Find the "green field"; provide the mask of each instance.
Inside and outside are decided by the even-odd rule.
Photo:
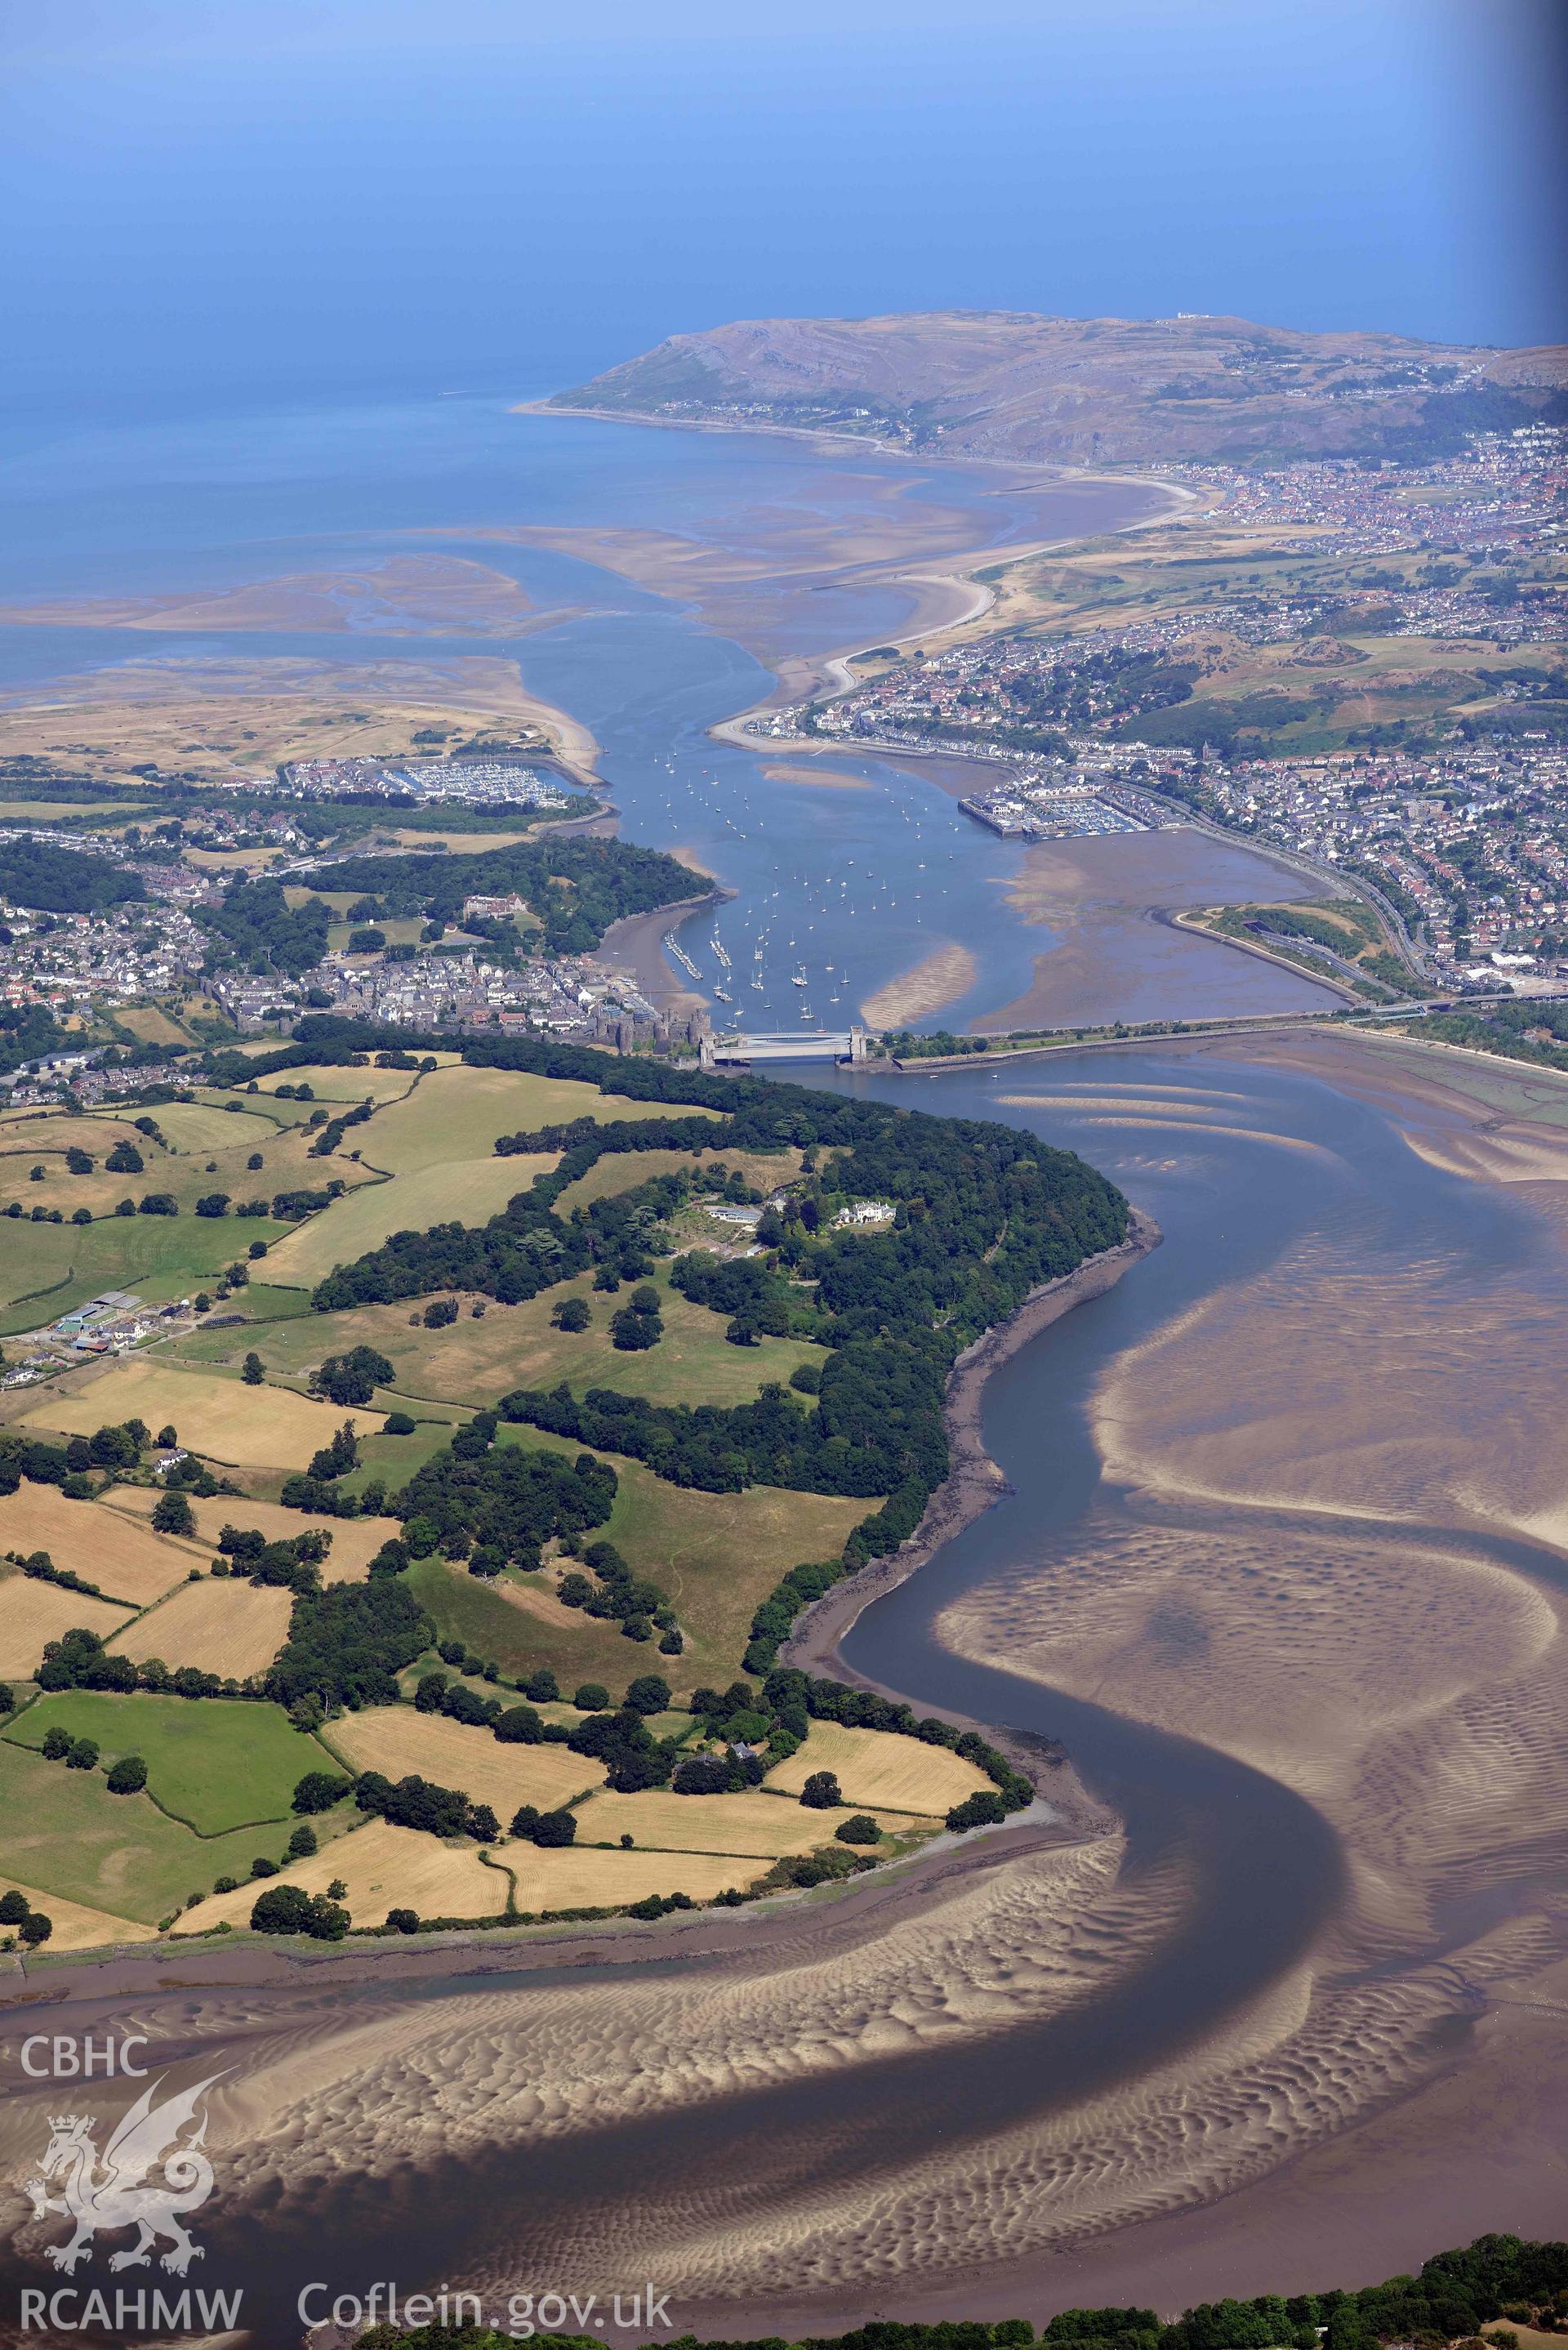
[[[737,1493],[715,1494],[668,1484],[636,1461],[605,1454],[617,1471],[618,1491],[610,1519],[593,1536],[614,1542],[634,1571],[658,1583],[669,1596],[687,1640],[680,1658],[661,1658],[655,1643],[628,1642],[614,1627],[549,1601],[543,1582],[533,1578],[538,1600],[532,1608],[511,1602],[484,1582],[431,1559],[416,1565],[411,1585],[445,1638],[457,1638],[508,1672],[548,1664],[566,1685],[586,1678],[601,1679],[613,1690],[639,1670],[659,1670],[679,1694],[704,1682],[722,1687],[737,1673],[755,1608],[794,1565],[836,1557],[850,1530],[878,1504],[757,1486]],[[587,1448],[531,1429],[504,1427],[499,1439],[576,1454]]]
[[[125,1289],[153,1304],[166,1303],[210,1284],[252,1238],[275,1242],[293,1229],[268,1220],[208,1220],[182,1214],[177,1217],[105,1218],[86,1226],[36,1224],[0,1216],[0,1336],[38,1327],[109,1288]]]
[[[36,1750],[49,1729],[57,1725],[99,1744],[104,1767],[125,1753],[140,1753],[149,1766],[149,1791],[161,1807],[203,1837],[221,1835],[241,1827],[286,1819],[293,1787],[306,1770],[330,1767],[316,1740],[293,1730],[281,1708],[259,1701],[68,1690],[40,1698],[14,1720],[4,1733],[5,1740]],[[93,1783],[110,1805],[131,1800],[109,1795],[100,1774],[68,1772],[58,1764],[59,1775]]]
[[[599,1680],[617,1695],[639,1671],[660,1669],[675,1687],[670,1667],[684,1669],[686,1659],[659,1658],[655,1644],[638,1644],[623,1638],[615,1627],[553,1605],[546,1617],[535,1617],[503,1596],[500,1588],[468,1575],[463,1567],[431,1558],[415,1563],[407,1578],[410,1590],[430,1614],[441,1638],[456,1638],[486,1661],[493,1661],[511,1676],[547,1665],[569,1690],[584,1680]]]
[[[363,1066],[319,1065],[305,1065],[278,1071],[256,1080],[262,1095],[273,1095],[280,1086],[309,1085],[317,1103],[326,1106],[358,1103],[368,1099],[381,1106],[406,1097],[423,1081],[415,1071],[383,1068],[369,1064]],[[313,1105],[305,1104],[306,1114]]]
[[[304,1123],[317,1105],[314,1103],[271,1099],[264,1094],[217,1088],[202,1088],[197,1097],[200,1106],[226,1111],[230,1102],[279,1133]],[[320,1104],[330,1110],[334,1104]]]
[[[433,1331],[410,1319],[413,1303],[363,1307],[327,1315],[304,1315],[260,1332],[248,1326],[198,1331],[177,1343],[181,1359],[237,1367],[252,1347],[261,1353],[272,1378],[301,1379],[327,1357],[365,1343],[383,1353],[394,1365],[396,1396],[478,1409],[516,1387],[551,1388],[565,1378],[577,1393],[598,1385],[672,1402],[726,1404],[753,1399],[766,1381],[785,1382],[801,1361],[823,1362],[825,1350],[806,1341],[767,1337],[750,1348],[732,1345],[723,1336],[728,1321],[669,1287],[667,1267],[652,1277],[661,1295],[665,1336],[656,1347],[638,1354],[615,1349],[609,1321],[627,1295],[595,1293],[587,1274],[514,1307],[491,1301],[479,1319],[465,1311],[455,1323]],[[584,1298],[594,1319],[587,1332],[568,1335],[552,1326],[556,1307],[569,1295]]]
[[[659,1115],[658,1107],[603,1094],[587,1084],[505,1071],[456,1066],[433,1073],[405,1100],[388,1107],[372,1120],[365,1137],[365,1155],[373,1164],[404,1173],[491,1154],[498,1136],[589,1115],[603,1123]],[[681,1115],[702,1115],[682,1107]]]
[[[452,1430],[465,1416],[459,1409],[443,1406],[416,1405],[410,1402],[407,1408],[410,1416],[417,1418],[415,1431],[408,1436],[374,1435],[361,1440],[359,1466],[342,1481],[343,1490],[358,1492],[371,1480],[381,1481],[392,1493],[431,1457],[448,1444]]]
[[[686,1653],[676,1660],[683,1690],[705,1682],[724,1686],[738,1669],[754,1609],[793,1565],[837,1557],[850,1531],[877,1507],[877,1503],[761,1487],[722,1495],[680,1488],[653,1476],[642,1464],[616,1458],[618,1492],[603,1536],[615,1544],[635,1572],[655,1580],[667,1591],[687,1639]],[[617,1635],[621,1648],[635,1648]]]
[[[45,1761],[23,1746],[0,1738],[0,1869],[31,1887],[147,1924],[153,1924],[197,1893],[208,1891],[220,1875],[245,1879],[256,1856],[281,1862],[291,1831],[286,1821],[205,1839],[160,1811],[146,1794],[116,1797],[108,1793],[101,1774],[70,1770]]]
[[[253,1277],[241,1295],[231,1302],[230,1311],[243,1311],[249,1324],[268,1327],[281,1321],[296,1320],[310,1314],[307,1295],[296,1289],[280,1286]],[[214,1331],[208,1334],[220,1351],[194,1358],[224,1363],[228,1358],[221,1348],[229,1333]],[[246,1336],[237,1360],[254,1344],[254,1336]]]
[[[46,1159],[47,1180],[36,1184],[26,1180],[26,1151],[3,1162],[9,1172],[0,1176],[0,1206],[7,1197],[18,1197],[25,1210],[35,1204],[61,1207],[67,1215],[79,1204],[99,1216],[111,1213],[119,1200],[158,1191],[171,1193],[184,1214],[204,1194],[222,1191],[236,1202],[256,1197],[269,1198],[280,1189],[317,1189],[334,1175],[352,1184],[365,1180],[362,1170],[345,1157],[327,1162],[311,1156],[306,1135],[243,1111],[232,1114],[206,1101],[168,1105],[161,1115],[169,1149],[142,1136],[131,1136],[144,1162],[140,1173],[114,1173],[102,1161],[124,1127],[96,1119],[88,1121],[103,1138],[86,1146],[100,1161],[91,1173],[74,1176],[67,1172],[63,1158]],[[263,1159],[259,1170],[248,1166],[252,1156]]]
[[[5,800],[2,805],[6,823],[26,824],[64,820],[73,823],[86,823],[97,818],[112,817],[118,823],[133,821],[153,811],[152,804],[119,801],[83,803],[42,799],[35,800]]]
[[[379,1183],[367,1183],[307,1221],[287,1243],[274,1249],[268,1263],[275,1281],[308,1289],[335,1268],[380,1246],[393,1231],[425,1230],[442,1221],[479,1224],[504,1209],[553,1159],[482,1156],[428,1166]],[[376,1143],[368,1139],[363,1145],[367,1163],[375,1163]],[[375,1121],[362,1130],[368,1138],[375,1135]],[[333,1171],[340,1171],[341,1161],[332,1161]]]
[[[423,928],[422,918],[415,916],[400,918],[378,918],[376,924],[388,945],[419,944]],[[347,952],[354,930],[364,926],[344,920],[328,923],[327,944],[330,951]]]
[[[157,1124],[176,1155],[199,1153],[205,1157],[241,1149],[243,1154],[277,1141],[276,1123],[244,1105],[244,1097],[232,1097],[243,1106],[233,1110],[209,1099],[164,1105],[156,1114]],[[154,1149],[148,1161],[162,1164],[168,1155]]]
[[[727,1149],[717,1160],[687,1151],[659,1149],[650,1151],[606,1156],[564,1190],[556,1204],[556,1213],[568,1218],[574,1209],[634,1188],[658,1175],[695,1170],[716,1163],[741,1174],[748,1186],[765,1194],[800,1175],[800,1153],[792,1151],[764,1156]]]

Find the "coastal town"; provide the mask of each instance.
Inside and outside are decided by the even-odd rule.
[[[200,912],[223,904],[223,889],[210,880],[192,890],[186,905],[132,904],[95,913],[44,913],[0,899],[0,1003],[12,1016],[43,1012],[58,1024],[67,1050],[40,1055],[40,1066],[0,1076],[15,1104],[50,1098],[66,1067],[83,1070],[111,1044],[139,1046],[138,1063],[146,1063],[155,1036],[176,1049],[227,1034],[245,1037],[283,1031],[306,1011],[331,1011],[391,1026],[543,1034],[622,1049],[697,1044],[709,1024],[701,1012],[672,1017],[650,999],[635,975],[597,954],[496,956],[482,939],[457,934],[441,951],[402,956],[378,945],[332,947],[296,974],[217,968]],[[517,910],[505,900],[474,900],[473,919],[505,924]]]
[[[1463,456],[1397,475],[1341,462],[1242,471],[1206,463],[1166,469],[1202,501],[1202,519],[1023,572],[1025,590],[954,641],[900,659],[894,648],[861,658],[848,691],[768,710],[747,723],[759,739],[969,759],[998,773],[961,804],[1003,837],[1037,840],[1196,821],[1269,845],[1382,906],[1411,987],[1552,986],[1568,975],[1568,589],[1562,536],[1568,511],[1568,430],[1540,423],[1482,440]],[[1027,602],[1029,619],[998,624]]]

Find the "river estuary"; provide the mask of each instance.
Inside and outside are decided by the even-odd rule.
[[[1568,1160],[1568,1109],[1548,1087],[1482,1118],[1493,1179],[1473,1162],[1479,1107],[1409,1056],[1301,1045],[1292,1066],[1220,1049],[1101,1052],[1005,1071],[857,1081],[913,1106],[1007,1118],[1095,1157],[1164,1228],[1163,1246],[1012,1358],[987,1387],[983,1430],[1013,1490],[916,1577],[867,1609],[846,1644],[854,1668],[922,1701],[1057,1737],[1119,1826],[1064,1845],[1042,1841],[870,1897],[680,1934],[588,1939],[519,1963],[495,1950],[406,1980],[377,1965],[281,1970],[252,1989],[242,1960],[127,1964],[88,2012],[138,2021],[163,2056],[234,2068],[214,2113],[225,2189],[210,2212],[208,2282],[244,2281],[265,2342],[284,2341],[300,2284],[473,2279],[496,2307],[513,2289],[602,2290],[651,2276],[686,2326],[750,2334],[886,2310],[1048,2308],[1118,2293],[1175,2305],[1203,2292],[1375,2274],[1485,2226],[1549,2229],[1562,2165],[1560,2057],[1513,2040],[1568,1979],[1568,1870],[1559,1624],[1564,1585],[1557,1367],[1566,1286],[1556,1214]],[[1290,2181],[1315,2161],[1348,2207],[1336,2245]],[[39,2098],[7,2100],[6,2151],[26,2154]],[[1401,2115],[1417,2122],[1401,2158],[1380,2137]]]
[[[472,2282],[499,2311],[513,2291],[662,2291],[677,2329],[753,2335],[889,2314],[981,2314],[1365,2281],[1489,2226],[1557,2232],[1566,2139],[1560,2016],[1568,2010],[1568,1775],[1561,1657],[1568,1508],[1560,1417],[1568,1087],[1474,1076],[1410,1048],[1301,1044],[1103,1050],[979,1071],[835,1078],[915,1107],[1010,1119],[1096,1162],[1162,1227],[1164,1245],[1006,1363],[985,1391],[984,1433],[1012,1490],[916,1577],[867,1607],[846,1643],[851,1667],[922,1703],[1060,1739],[1106,1819],[1099,1831],[1012,1830],[839,1898],[483,1951],[309,1962],[217,1950],[10,1986],[7,2046],[47,2016],[146,2031],[161,2062],[218,2073],[203,2284],[244,2286],[246,2324],[265,2350],[297,2340],[300,2286]],[[836,1020],[945,943],[973,959],[962,993],[923,1016],[958,1025],[1030,1000],[1085,1019],[1319,1004],[1310,982],[1149,923],[1148,910],[1287,889],[1275,868],[1188,832],[1025,856],[960,815],[949,777],[854,759],[851,787],[787,780],[706,731],[768,688],[757,654],[857,642],[909,617],[910,597],[888,582],[835,586],[836,548],[888,520],[876,471],[802,449],[506,417],[497,402],[440,411],[279,421],[241,437],[127,438],[13,457],[11,598],[221,588],[438,540],[473,556],[480,523],[554,535],[482,550],[548,618],[524,636],[164,631],[16,620],[0,631],[0,660],[14,701],[84,674],[108,692],[129,664],[500,658],[595,733],[628,837],[689,850],[739,894],[716,917],[733,965],[763,971],[749,1018],[784,1024],[794,963],[836,985]],[[924,469],[939,548],[1045,534],[1041,500]],[[608,567],[603,529],[629,517],[649,540],[680,526],[724,559],[684,601]],[[58,2095],[9,2077],[0,2116],[0,2168],[23,2178]],[[13,2195],[4,2302],[47,2273]],[[804,511],[818,549],[785,592],[764,580]],[[1092,507],[1056,508],[1061,530],[1137,518],[1121,484]]]

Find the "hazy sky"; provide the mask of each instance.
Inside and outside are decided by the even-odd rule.
[[[1563,338],[1563,0],[806,0],[788,7],[734,0],[34,0],[0,43],[0,286],[13,403],[115,408],[396,390],[547,388],[680,330],[736,316],[967,306],[1106,315],[1224,310],[1285,326],[1383,328],[1481,342]]]

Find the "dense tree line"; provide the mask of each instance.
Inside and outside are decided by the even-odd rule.
[[[766,1673],[774,1666],[780,1648],[802,1610],[822,1596],[849,1570],[842,1558],[832,1562],[801,1564],[787,1573],[753,1614],[742,1664],[748,1672]]]
[[[213,1574],[223,1572],[264,1587],[285,1587],[302,1595],[320,1589],[319,1563],[326,1557],[333,1538],[329,1531],[312,1529],[287,1540],[269,1540],[261,1531],[223,1524],[218,1539],[219,1560],[214,1564]]]
[[[393,1783],[382,1773],[366,1772],[354,1782],[354,1800],[358,1810],[397,1825],[441,1836],[469,1836],[480,1841],[494,1841],[501,1833],[494,1813],[486,1805],[473,1804],[463,1791],[449,1789],[412,1773]]]
[[[1458,1009],[1449,1014],[1429,1014],[1416,1033],[1492,1055],[1561,1069],[1568,1068],[1568,1004],[1528,999],[1473,1012]]]
[[[287,1707],[312,1697],[326,1710],[340,1704],[353,1708],[396,1703],[400,1695],[397,1675],[428,1647],[435,1633],[430,1619],[397,1577],[382,1577],[359,1585],[343,1584],[300,1595],[294,1603],[287,1640],[265,1677],[266,1694]]]
[[[566,1147],[561,1163],[481,1229],[441,1225],[424,1234],[405,1232],[323,1282],[312,1300],[319,1310],[463,1286],[514,1303],[597,1263],[617,1278],[641,1274],[639,1208],[658,1216],[667,1177],[564,1222],[553,1209],[565,1187],[608,1151],[701,1147],[713,1153],[808,1146],[816,1162],[800,1218],[780,1223],[779,1267],[731,1268],[701,1253],[677,1263],[671,1281],[698,1301],[732,1313],[734,1336],[803,1325],[828,1348],[814,1411],[779,1386],[739,1407],[667,1407],[599,1388],[579,1401],[566,1389],[514,1391],[498,1407],[504,1417],[639,1459],[670,1482],[722,1492],[756,1483],[882,1500],[885,1506],[854,1537],[855,1560],[897,1546],[912,1530],[948,1465],[940,1410],[947,1370],[961,1347],[1015,1306],[1031,1289],[1126,1236],[1127,1205],[1112,1186],[1079,1160],[1007,1127],[913,1114],[806,1091],[659,1068],[649,1075],[706,1097],[728,1113],[717,1121],[666,1118],[550,1132]],[[886,1197],[896,1208],[890,1231],[824,1236],[807,1212],[818,1198]],[[486,1048],[490,1064],[555,1062],[562,1049],[524,1045]],[[810,1270],[813,1293],[789,1281],[789,1267]],[[615,1083],[648,1066],[615,1063]]]
[[[420,1469],[387,1506],[405,1522],[405,1538],[411,1555],[423,1556],[439,1546],[444,1555],[478,1560],[480,1572],[498,1573],[508,1563],[536,1570],[543,1544],[555,1535],[573,1540],[608,1518],[618,1485],[613,1469],[586,1454],[572,1461],[551,1452],[494,1442],[494,1415],[482,1414],[456,1431],[452,1445]]]
[[[160,1659],[151,1658],[138,1664],[119,1652],[107,1651],[99,1636],[88,1628],[69,1628],[59,1639],[46,1643],[36,1678],[38,1687],[47,1693],[74,1688],[123,1694],[140,1690],[193,1699],[219,1696],[259,1698],[264,1692],[253,1683],[242,1684],[191,1666],[172,1669]]]
[[[819,1411],[777,1383],[766,1384],[754,1403],[733,1406],[668,1406],[597,1388],[577,1400],[565,1383],[552,1390],[514,1390],[498,1405],[501,1417],[641,1461],[670,1483],[715,1492],[738,1492],[754,1483],[868,1499],[888,1494],[912,1474],[931,1488],[946,1474],[946,1447],[940,1419],[943,1372],[940,1363],[896,1356],[890,1365],[869,1347],[857,1349],[830,1393],[826,1370]]]
[[[668,1784],[674,1770],[678,1750],[674,1740],[655,1740],[640,1710],[628,1704],[618,1711],[591,1714],[571,1731],[566,1742],[573,1752],[597,1759],[606,1764],[607,1786],[614,1792],[628,1794]]]
[[[403,1233],[332,1277],[314,1295],[318,1311],[417,1294],[416,1289],[471,1286],[501,1297],[510,1284],[524,1296],[585,1268],[595,1222],[566,1222],[552,1213],[556,1198],[607,1153],[676,1148],[764,1152],[801,1145],[826,1153],[818,1185],[833,1196],[886,1198],[896,1205],[895,1227],[883,1234],[846,1233],[817,1242],[803,1224],[784,1240],[784,1256],[800,1263],[809,1246],[826,1343],[937,1325],[950,1356],[1012,1309],[1027,1291],[1126,1236],[1127,1204],[1112,1185],[1073,1154],[1052,1149],[1027,1133],[987,1122],[931,1117],[788,1087],[722,1080],[658,1064],[612,1060],[595,1079],[632,1092],[651,1077],[729,1111],[718,1120],[646,1119],[603,1127],[570,1146],[563,1161],[477,1232],[445,1224],[424,1235]],[[517,1044],[483,1048],[484,1066],[577,1057],[582,1050]]]
[[[34,1004],[0,1010],[0,1074],[9,1075],[28,1061],[68,1048],[68,1037],[45,1006]]]
[[[671,1284],[729,1319],[737,1344],[781,1328],[815,1338],[827,1350],[819,1373],[736,1407],[667,1407],[599,1388],[579,1401],[566,1388],[514,1391],[498,1407],[503,1417],[640,1460],[671,1482],[724,1492],[761,1483],[881,1502],[845,1545],[848,1565],[894,1549],[912,1533],[949,1464],[941,1413],[947,1375],[957,1354],[1042,1284],[1126,1238],[1127,1204],[1112,1184],[1076,1157],[1002,1124],[919,1114],[873,1102],[528,1039],[455,1040],[467,1064],[576,1078],[661,1106],[665,1114],[607,1125],[579,1120],[506,1139],[510,1148],[560,1147],[561,1161],[484,1224],[400,1232],[321,1283],[311,1301],[319,1312],[462,1288],[515,1304],[595,1267],[597,1286],[646,1278],[658,1225],[689,1192],[687,1178],[665,1176],[563,1218],[555,1210],[565,1189],[606,1155],[679,1148],[709,1155],[803,1150],[806,1171],[766,1231],[770,1256],[736,1267],[697,1251],[672,1267]],[[301,1022],[297,1045],[250,1065],[258,1072],[383,1049],[405,1052],[441,1043],[330,1019]],[[472,1479],[456,1480],[446,1455],[423,1473],[434,1508],[411,1488],[391,1506],[439,1523],[441,1535],[483,1543]],[[892,1225],[877,1232],[833,1230],[835,1204],[860,1197],[889,1201]],[[786,1592],[781,1585],[753,1639],[776,1645]]]
[[[95,914],[117,905],[143,899],[147,893],[138,874],[103,857],[77,851],[47,842],[23,838],[0,843],[0,897],[22,906],[48,911]]]
[[[389,1357],[367,1345],[358,1345],[345,1353],[326,1357],[310,1377],[311,1389],[339,1408],[369,1405],[377,1387],[389,1384],[394,1377],[394,1367]]]
[[[652,1267],[646,1251],[647,1235],[684,1199],[686,1187],[679,1178],[659,1176],[632,1191],[594,1202],[568,1222],[554,1214],[555,1201],[603,1156],[639,1151],[697,1149],[712,1137],[712,1120],[661,1118],[597,1128],[566,1145],[558,1167],[537,1179],[482,1228],[445,1222],[422,1232],[397,1232],[379,1249],[337,1269],[317,1287],[311,1301],[317,1311],[333,1311],[361,1304],[391,1302],[441,1289],[473,1289],[506,1304],[520,1303],[596,1265],[608,1265],[620,1279],[641,1279]]]
[[[1476,2337],[1481,2325],[1501,2318],[1522,2326],[1545,2317],[1557,2331],[1568,2311],[1568,2243],[1491,2233],[1465,2248],[1435,2254],[1419,2271],[1357,2290],[1334,2287],[1305,2294],[1258,2296],[1196,2305],[1168,2324],[1151,2308],[1114,2306],[1069,2310],[1053,2317],[1039,2334],[1024,2318],[992,2322],[878,2320],[836,2337],[707,2340],[689,2334],[671,2340],[667,2350],[1032,2350],[1036,2341],[1054,2350],[1369,2350],[1379,2343],[1439,2343]],[[483,2326],[437,2324],[408,2331],[379,2324],[359,2336],[359,2350],[507,2350],[508,2336]],[[534,2350],[591,2350],[593,2336],[539,2333]]]
[[[601,1540],[580,1549],[583,1565],[592,1571],[592,1576],[572,1569],[563,1575],[557,1595],[565,1606],[582,1608],[589,1617],[618,1623],[624,1637],[639,1641],[651,1640],[656,1628],[661,1635],[660,1652],[670,1657],[681,1654],[684,1644],[666,1593],[656,1582],[634,1575],[614,1544]]]
[[[468,897],[517,894],[543,924],[543,950],[549,954],[587,952],[597,946],[611,923],[626,915],[652,910],[692,897],[694,877],[673,858],[617,839],[571,838],[527,842],[473,854],[411,853],[401,857],[353,858],[319,869],[315,880],[322,890],[373,892],[387,916],[421,915],[430,920],[456,921]]]
[[[291,910],[282,884],[269,879],[242,879],[235,880],[217,908],[197,909],[197,918],[213,941],[208,961],[215,967],[236,966],[260,975],[272,972],[296,977],[320,962],[327,949],[330,908],[316,898]]]

